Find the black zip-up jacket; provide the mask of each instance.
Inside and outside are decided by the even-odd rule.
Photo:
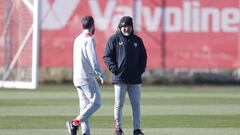
[[[124,36],[120,31],[109,38],[105,49],[103,58],[105,63],[110,71],[113,73],[112,78],[112,82],[115,84],[119,83],[134,84],[141,84],[142,80],[141,76],[144,72],[146,67],[147,57],[146,50],[143,43],[142,39],[136,35],[132,34],[129,36]]]

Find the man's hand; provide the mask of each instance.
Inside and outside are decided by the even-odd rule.
[[[104,82],[104,76],[102,75],[103,76],[99,76],[99,78],[101,82],[102,85]]]
[[[103,78],[100,78],[101,84],[105,83],[104,82]]]

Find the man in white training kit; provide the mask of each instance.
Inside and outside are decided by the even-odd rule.
[[[86,16],[82,18],[81,23],[82,24],[83,32],[76,38],[74,42],[73,61],[73,79],[74,85],[77,89],[78,94],[79,98],[80,114],[72,121],[67,121],[66,125],[70,134],[73,135],[77,135],[77,131],[80,124],[81,125],[82,133],[84,135],[90,135],[90,131],[88,119],[95,111],[97,111],[101,104],[100,89],[95,77],[95,75],[97,75],[101,81],[102,85],[104,81],[104,76],[101,70],[97,59],[96,50],[96,43],[93,37],[92,37],[95,31],[94,23],[94,19],[90,16]]]

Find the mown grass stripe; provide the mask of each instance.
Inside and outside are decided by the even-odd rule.
[[[145,98],[198,98],[240,98],[240,88],[236,87],[143,87],[142,93],[142,97]],[[43,85],[37,90],[29,91],[31,90],[26,90],[4,89],[0,88],[0,99],[74,99],[72,98],[77,99],[77,93],[75,89],[72,85],[60,86]],[[113,98],[114,94],[112,93],[114,92],[112,87],[101,87],[102,91],[102,97],[105,98]]]
[[[240,129],[238,128],[193,128],[147,128],[143,130],[146,135],[239,135],[240,133]],[[66,135],[68,134],[66,130],[67,129],[17,129],[11,130],[5,129],[1,129],[0,131],[0,135],[27,135]],[[93,135],[112,135],[113,133],[113,129],[111,128],[92,128],[91,132],[92,134]],[[132,129],[130,128],[124,128],[124,130],[125,134],[130,135],[132,134]]]
[[[141,114],[144,115],[164,115],[168,114],[175,115],[173,114],[179,115],[183,114],[188,115],[236,115],[240,114],[240,105],[142,105],[141,108]],[[69,106],[65,105],[67,106],[27,106],[5,107],[0,107],[0,116],[60,116],[67,115],[78,114],[78,105],[73,105]],[[113,113],[113,105],[103,105],[95,114],[95,115],[102,116],[112,115]],[[126,115],[131,115],[131,106],[129,105],[125,105],[123,109],[123,113]]]
[[[185,93],[220,93],[240,93],[240,88],[237,86],[202,86],[204,85],[196,86],[154,86],[148,86],[142,85],[142,92],[153,92],[157,93],[162,92],[174,93],[178,92]],[[58,84],[60,85],[52,84],[52,85],[50,84],[46,85],[40,84],[40,87],[36,90],[30,90],[18,89],[0,88],[0,91],[4,91],[13,92],[13,93],[21,91],[22,92],[41,92],[39,93],[51,92],[55,93],[56,92],[67,92],[75,90],[75,87],[71,84],[64,85]],[[110,86],[102,86],[100,87],[102,91],[108,92],[112,92],[114,88],[113,89],[113,85],[108,85]]]
[[[166,115],[162,116],[155,115],[151,116],[142,116],[142,128],[240,128],[240,115],[222,115],[218,116],[210,115]],[[1,121],[0,125],[0,129],[60,129],[65,128],[65,121],[69,120],[74,118],[74,116],[20,116],[22,117],[16,116],[7,116],[3,117],[0,117]],[[91,127],[96,128],[113,128],[113,116],[94,116],[90,119]],[[123,128],[131,128],[131,116],[125,116],[123,119]]]
[[[240,105],[218,105],[220,106],[214,105],[157,105],[142,105],[141,108],[141,114],[144,115],[164,115],[168,114],[175,115],[173,114],[179,115],[177,114],[196,115],[236,115],[240,114]],[[52,116],[60,116],[67,115],[78,114],[78,107],[77,105],[73,105],[71,106],[28,106],[6,107],[0,107],[0,116]],[[95,115],[102,116],[112,115],[113,113],[113,105],[103,105],[95,114]],[[131,106],[129,105],[125,105],[123,109],[123,114],[131,116]]]
[[[240,98],[173,98],[175,99],[169,98],[142,98],[141,101],[142,105],[204,105],[240,105]],[[19,106],[56,106],[73,105],[78,104],[78,99],[0,99],[0,106],[2,107],[6,106],[10,107]],[[102,104],[105,105],[112,105],[114,102],[114,98],[102,98]],[[129,99],[127,96],[125,104],[130,104]]]
[[[66,99],[64,100],[71,99],[78,99],[77,93],[73,92],[58,92],[54,93],[50,92],[43,93],[25,92],[18,92],[14,93],[2,92],[0,90],[0,99],[3,100],[11,99],[14,100],[40,100],[40,99],[44,100],[57,99],[55,100],[62,99]],[[202,93],[190,93],[186,94],[182,93],[161,93],[159,92],[158,94],[154,93],[145,93],[147,94],[142,93],[142,98],[148,99],[157,98],[166,98],[174,100],[176,97],[177,99],[184,98],[190,98],[188,99],[197,98],[220,98],[224,100],[227,99],[240,99],[240,93],[218,93],[214,94]],[[114,97],[114,93],[112,92],[102,92],[102,98],[112,98]]]

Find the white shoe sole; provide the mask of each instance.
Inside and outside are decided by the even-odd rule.
[[[71,135],[71,130],[69,125],[69,121],[67,121],[66,124],[66,126],[70,135]]]

